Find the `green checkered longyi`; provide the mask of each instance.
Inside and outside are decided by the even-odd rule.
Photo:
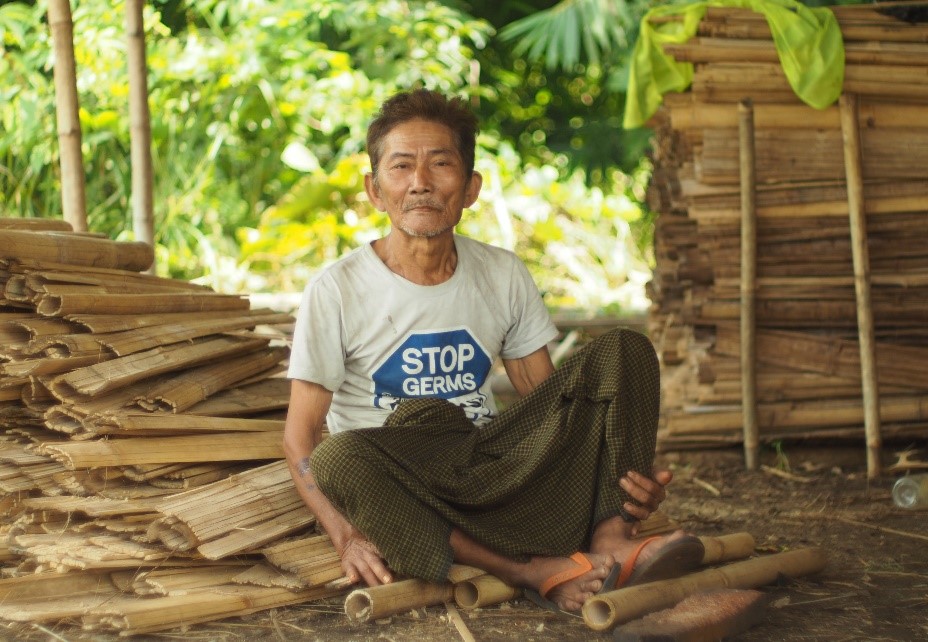
[[[647,337],[626,329],[616,329],[590,342],[559,367],[541,386],[480,428],[469,422],[461,409],[441,399],[411,399],[402,402],[383,427],[343,432],[327,438],[313,451],[312,464],[317,484],[334,505],[377,546],[392,569],[399,574],[443,582],[453,559],[448,537],[454,526],[482,544],[516,560],[533,555],[568,555],[585,547],[598,521],[622,513],[620,506],[629,499],[617,481],[628,469],[650,474],[655,451],[660,392],[659,369],[655,352]]]

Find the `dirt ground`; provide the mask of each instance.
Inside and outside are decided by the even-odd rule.
[[[826,570],[819,575],[764,589],[772,598],[762,622],[737,638],[746,641],[790,641],[909,640],[928,639],[928,512],[911,512],[893,508],[889,493],[895,477],[888,475],[876,482],[867,481],[863,447],[821,444],[765,451],[761,459],[767,470],[745,472],[740,449],[660,454],[658,461],[676,472],[664,510],[683,527],[699,535],[715,535],[747,531],[754,536],[759,554],[812,546],[824,547],[830,557]],[[389,641],[463,640],[444,606],[429,607],[368,624],[351,624],[343,613],[340,599],[328,603],[298,606],[147,637],[152,640],[193,640],[231,642],[258,640]],[[467,630],[477,641],[606,640],[612,635],[589,630],[580,618],[570,618],[543,611],[523,599],[497,606],[459,614]],[[9,639],[86,640],[118,639],[87,635],[75,629],[46,627],[42,630],[7,632]],[[886,447],[887,460],[892,462],[893,447]]]

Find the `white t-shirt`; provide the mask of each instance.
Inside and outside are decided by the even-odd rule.
[[[330,432],[382,425],[402,397],[440,397],[462,406],[470,419],[479,425],[498,414],[489,381],[490,368],[497,355],[509,360],[527,356],[555,338],[558,332],[526,267],[513,253],[456,234],[457,266],[450,280],[435,286],[419,286],[390,271],[368,243],[324,270],[306,286],[298,313],[288,377],[318,383],[335,394],[326,420]]]

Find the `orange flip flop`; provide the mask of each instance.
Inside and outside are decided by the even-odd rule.
[[[547,598],[548,593],[556,587],[579,577],[593,569],[593,564],[583,552],[576,552],[569,557],[576,565],[576,566],[554,574],[546,579],[537,590],[529,589],[524,590],[525,596],[533,602],[541,607],[555,612],[576,615],[560,609],[555,602]]]
[[[605,590],[613,590],[626,586],[681,576],[701,565],[705,550],[700,538],[690,535],[685,535],[667,543],[653,556],[641,564],[637,563],[640,554],[647,544],[666,536],[654,536],[644,539],[621,564],[614,568],[604,583],[604,587],[613,587]]]

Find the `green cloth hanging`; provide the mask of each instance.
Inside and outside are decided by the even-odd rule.
[[[749,9],[764,15],[771,31],[781,65],[792,88],[800,99],[814,108],[823,109],[834,103],[841,94],[844,75],[844,46],[839,24],[828,7],[810,8],[794,0],[707,0],[686,4],[660,6],[652,9],[642,19],[639,37],[634,49],[629,78],[623,127],[627,129],[641,127],[656,112],[662,101],[663,94],[670,91],[683,91],[690,86],[693,76],[693,63],[680,63],[664,52],[662,46],[666,44],[681,44],[693,37],[708,7],[732,7]],[[683,21],[673,21],[655,25],[650,23],[649,18],[679,15]]]

